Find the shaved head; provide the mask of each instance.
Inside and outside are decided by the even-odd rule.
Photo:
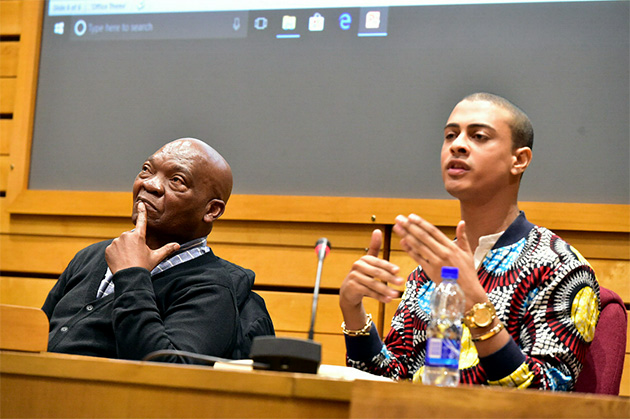
[[[137,206],[139,202],[144,202],[147,212],[147,243],[152,248],[157,248],[165,243],[174,242],[183,243],[209,234],[212,230],[213,222],[222,215],[232,190],[233,180],[231,168],[225,159],[213,148],[201,140],[194,138],[180,138],[166,144],[147,159],[134,182],[133,191],[134,204],[132,218],[135,223],[137,219]]]
[[[531,121],[527,115],[518,107],[503,97],[489,93],[479,92],[467,96],[461,101],[486,101],[508,111],[511,116],[509,123],[512,135],[513,148],[528,147],[533,150],[534,133]]]
[[[197,162],[196,165],[202,178],[208,185],[208,197],[219,199],[227,203],[232,191],[233,179],[231,168],[225,159],[213,148],[206,143],[196,138],[180,138],[164,145],[158,152],[163,151],[168,151],[172,155],[184,159],[190,159]]]

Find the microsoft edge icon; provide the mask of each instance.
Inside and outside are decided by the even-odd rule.
[[[345,31],[350,29],[352,21],[352,16],[348,13],[344,13],[339,16],[339,25],[341,29]]]

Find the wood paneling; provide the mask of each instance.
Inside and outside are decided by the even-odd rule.
[[[308,332],[310,325],[313,295],[308,293],[294,293],[270,291],[257,291],[264,298],[277,331],[290,332]],[[340,326],[343,320],[339,307],[337,295],[320,294],[315,322],[315,333],[320,333],[342,335]],[[366,301],[366,311],[376,313],[379,309],[378,304],[375,300]],[[381,323],[376,325],[381,330]]]
[[[0,78],[0,113],[9,114],[14,112],[15,99],[16,89],[16,79],[12,78]]]
[[[38,273],[43,274],[60,274],[65,268],[74,255],[83,248],[100,240],[98,239],[55,237],[25,236],[0,234],[0,270],[5,271]]]
[[[15,77],[17,74],[17,68],[19,49],[19,42],[15,41],[4,41],[0,43],[0,77]]]
[[[229,220],[307,222],[360,224],[392,224],[398,214],[406,214],[420,208],[424,218],[438,226],[455,226],[459,220],[459,206],[456,200],[447,200],[302,196],[251,195],[233,195],[223,218]],[[12,214],[99,216],[121,217],[129,214],[129,192],[47,191],[22,190],[9,209]],[[531,222],[543,225],[555,231],[567,230],[605,232],[630,232],[630,205],[528,202],[523,202],[520,206],[525,209]]]
[[[589,261],[595,272],[600,285],[617,293],[625,303],[630,304],[630,261],[628,260],[591,259]]]
[[[41,308],[49,292],[56,282],[56,279],[31,278],[25,277],[11,277],[5,276],[0,278],[0,304],[4,304],[22,306],[37,308]]]
[[[440,387],[408,383],[380,383],[368,381],[357,381],[353,388],[353,395],[360,401],[351,405],[351,418],[376,418],[380,417],[403,418],[434,418],[443,416],[453,418],[566,418],[599,418],[610,417],[627,418],[629,400],[618,398],[604,398],[592,395],[565,394],[561,392],[547,392],[532,390],[521,390],[493,389],[483,388],[489,393],[476,396],[470,393],[477,386],[461,386],[449,389],[447,399],[439,399]],[[549,393],[559,397],[553,401],[545,398]],[[598,405],[598,401],[609,400],[609,405]],[[508,400],[507,395],[520,399],[518,402]]]
[[[620,388],[620,395],[623,396],[630,397],[630,353],[626,353],[624,362],[624,366]]]
[[[21,24],[22,1],[16,0],[2,0],[0,3],[0,35],[19,35],[22,29]]]
[[[9,172],[10,170],[10,161],[9,156],[5,155],[0,155],[0,191],[6,191],[7,189]]]
[[[0,155],[9,155],[10,148],[10,144],[13,124],[11,119],[0,119]]]
[[[243,243],[230,245],[220,244],[213,244],[212,247],[216,254],[235,263],[255,271],[257,275],[256,283],[260,285],[293,286],[304,287],[312,289],[314,285],[317,268],[317,259],[312,249],[302,247],[260,246]],[[337,249],[326,258],[322,272],[321,288],[338,288],[353,262],[363,254],[363,250],[355,250]]]
[[[348,417],[351,381],[328,379],[311,374],[292,374],[260,371],[252,372],[218,370],[204,366],[125,361],[57,354],[28,354],[13,352],[2,352],[0,358],[2,391],[0,395],[0,417],[89,417],[170,418],[283,417]]]
[[[234,417],[342,418],[351,417],[481,417],[512,418],[603,417],[626,418],[630,403],[627,399],[529,390],[491,389],[480,386],[465,386],[451,388],[365,379],[358,379],[341,369],[339,378],[322,375],[253,371],[220,370],[201,366],[124,361],[56,354],[28,354],[4,351],[0,356],[0,378],[3,390],[0,396],[0,417],[156,417],[217,418]]]

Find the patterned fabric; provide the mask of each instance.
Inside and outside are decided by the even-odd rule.
[[[580,371],[599,316],[599,287],[593,270],[579,253],[551,231],[527,222],[522,213],[490,251],[478,269],[479,280],[513,340],[504,348],[486,358],[479,359],[469,331],[465,329],[462,338],[462,355],[460,361],[461,383],[498,385],[523,388],[528,387],[556,390],[571,390]],[[384,343],[376,344],[377,334],[371,335],[364,340],[346,339],[348,351],[347,365],[377,374],[399,379],[419,379],[425,358],[426,327],[430,317],[429,300],[435,285],[419,267],[410,274],[402,300],[391,322],[392,327]],[[357,350],[359,345],[376,348],[380,345],[380,351]]]
[[[206,253],[210,250],[207,244],[207,238],[204,237],[184,243],[178,251],[158,264],[151,272],[152,276],[158,273],[162,272],[179,264],[196,258]],[[97,298],[101,298],[110,294],[114,291],[114,283],[112,280],[113,275],[108,266],[105,276],[102,281],[97,292]]]

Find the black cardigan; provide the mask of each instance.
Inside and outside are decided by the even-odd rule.
[[[254,273],[217,257],[211,251],[195,259],[178,265],[151,277],[150,272],[142,268],[130,268],[119,271],[113,277],[115,292],[100,299],[96,299],[97,289],[106,272],[105,249],[112,241],[108,240],[86,247],[74,257],[49,294],[42,308],[50,320],[49,351],[94,356],[138,360],[157,350],[173,349],[220,357],[229,357],[236,345],[238,329],[238,305],[248,297],[254,281]]]

